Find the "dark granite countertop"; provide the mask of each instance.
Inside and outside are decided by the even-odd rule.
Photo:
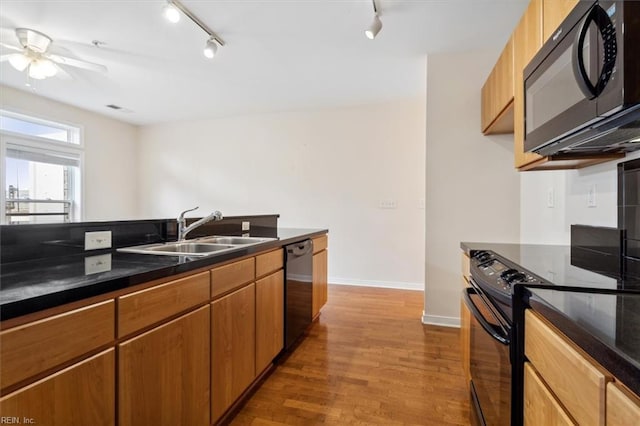
[[[1,264],[0,269],[0,320],[4,320],[125,288],[146,282],[206,267],[237,258],[327,233],[328,229],[306,229],[276,228],[276,240],[237,249],[233,251],[204,257],[172,256],[122,253],[115,250],[104,250],[89,252],[82,254]]]
[[[592,262],[593,270],[571,264],[571,246],[480,243],[461,243],[461,248],[468,254],[476,250],[490,250],[530,271],[547,281],[546,286],[525,285],[528,305],[541,314],[575,343],[635,393],[640,395],[640,279],[636,277],[626,277],[600,273],[597,260]]]

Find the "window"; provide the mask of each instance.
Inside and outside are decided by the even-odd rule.
[[[4,166],[1,175],[3,193],[1,198],[2,224],[67,222],[81,220],[82,214],[81,194],[82,182],[82,165],[83,153],[80,128],[5,111],[0,111],[1,161]]]

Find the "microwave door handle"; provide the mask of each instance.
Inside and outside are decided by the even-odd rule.
[[[502,330],[504,334],[499,333],[497,329],[484,318],[480,311],[471,298],[469,294],[477,294],[476,290],[471,287],[463,289],[463,297],[465,304],[469,309],[471,313],[486,332],[490,334],[492,338],[504,345],[510,345],[510,339],[508,333],[504,330]]]
[[[596,87],[591,82],[585,67],[583,51],[586,36],[591,22],[595,21],[595,12],[597,5],[593,7],[584,20],[577,35],[576,41],[573,46],[572,63],[575,78],[579,88],[587,99],[591,100],[597,97]]]
[[[617,45],[615,24],[613,23],[608,14],[600,5],[595,5],[594,10],[596,17],[595,21],[599,32],[603,42],[603,49],[599,49],[599,52],[604,52],[604,58],[599,58],[599,63],[602,67],[595,89],[597,97],[603,92],[611,77],[615,67],[617,55]]]

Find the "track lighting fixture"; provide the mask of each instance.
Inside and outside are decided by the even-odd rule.
[[[372,23],[369,28],[365,32],[365,36],[369,39],[373,40],[378,34],[382,27],[382,21],[380,20],[375,0],[372,0],[373,7],[374,13],[374,18]]]
[[[214,57],[217,51],[218,47],[214,39],[210,38],[206,43],[203,53],[206,58],[211,59]]]
[[[169,1],[163,8],[163,15],[168,21],[172,23],[176,23],[179,22],[180,18],[180,11],[174,6],[172,2]]]
[[[189,10],[178,0],[168,0],[166,5],[163,9],[164,16],[171,22],[175,23],[179,21],[181,12],[183,14],[202,29],[208,36],[203,53],[205,57],[210,59],[214,57],[219,46],[224,46],[225,42],[203,22]]]

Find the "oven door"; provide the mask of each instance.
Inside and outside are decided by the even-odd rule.
[[[610,81],[614,69],[617,50],[616,46],[615,31],[611,34],[611,21],[602,7],[597,2],[585,11],[588,2],[581,2],[573,13],[562,24],[553,36],[525,69],[525,151],[532,151],[540,148],[557,139],[570,135],[592,123],[599,120],[598,99]]]
[[[511,330],[506,320],[492,307],[491,303],[477,286],[465,289],[463,294],[464,300],[472,315],[470,329],[470,355],[471,393],[472,403],[475,407],[475,413],[472,407],[472,420],[478,425],[511,425],[511,387],[510,336]]]

